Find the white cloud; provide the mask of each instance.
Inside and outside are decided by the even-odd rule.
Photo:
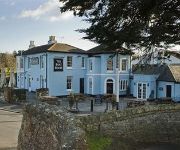
[[[0,21],[2,21],[6,20],[6,17],[4,16],[0,16]]]
[[[35,9],[24,10],[20,13],[19,18],[30,18],[36,20],[46,20],[52,22],[58,21],[71,18],[74,15],[70,12],[67,12],[63,14],[60,14],[60,10],[59,7],[62,6],[62,3],[59,2],[59,0],[47,0],[47,1],[39,6]]]

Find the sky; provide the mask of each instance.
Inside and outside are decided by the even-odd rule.
[[[83,28],[87,28],[89,26],[86,22],[82,21],[82,18],[74,17],[71,11],[63,14],[60,13],[59,8],[62,4],[57,1],[59,0],[0,0],[0,52],[9,52],[28,49],[29,44],[30,40],[35,41],[36,46],[40,45],[47,44],[50,35],[56,36],[56,40],[60,43],[66,43],[77,47],[82,49],[87,50],[98,45],[87,40],[83,40],[82,37],[86,35],[83,34],[75,31],[75,30]]]

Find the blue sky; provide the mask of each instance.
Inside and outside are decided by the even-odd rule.
[[[14,50],[26,50],[28,47],[30,39],[35,41],[35,45],[39,45],[46,44],[50,35],[55,35],[58,42],[66,43],[87,50],[97,45],[87,40],[81,40],[84,35],[75,31],[80,28],[84,28],[88,27],[88,24],[82,21],[82,18],[74,17],[70,11],[64,14],[60,14],[59,9],[60,3],[56,0],[0,0],[0,52],[11,52]]]

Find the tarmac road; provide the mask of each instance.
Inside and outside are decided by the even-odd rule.
[[[11,111],[3,110],[1,108],[0,113],[0,150],[15,150],[17,146],[18,137],[20,126],[21,128],[22,115],[21,113],[9,112]]]

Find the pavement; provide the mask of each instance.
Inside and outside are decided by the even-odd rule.
[[[1,108],[0,113],[0,150],[15,150],[17,146],[18,136],[21,125],[22,118],[22,114],[21,113],[11,112],[6,110],[2,110]]]

